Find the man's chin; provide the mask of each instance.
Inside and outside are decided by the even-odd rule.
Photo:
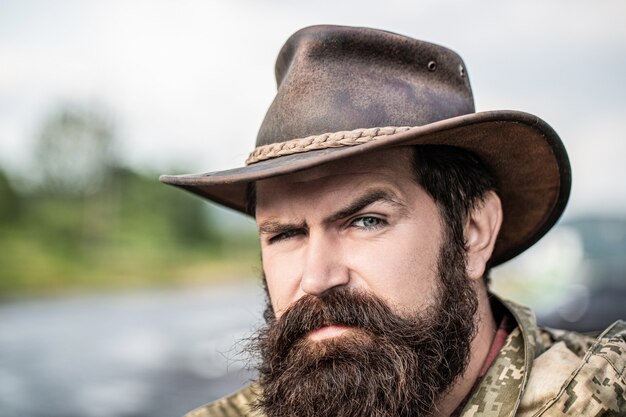
[[[425,370],[434,371],[432,361],[426,362],[410,347],[390,344],[388,340],[362,329],[351,328],[337,336],[315,341],[305,336],[296,342],[283,360],[271,364],[262,375],[263,397],[259,403],[265,414],[271,417],[297,416],[301,417],[324,416],[407,416],[398,410],[412,410],[411,415],[428,415],[433,406],[428,400],[435,397],[437,391],[427,376],[423,374]],[[425,372],[431,375],[435,372]]]

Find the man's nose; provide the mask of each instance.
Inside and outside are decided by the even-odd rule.
[[[319,296],[326,291],[335,287],[349,284],[349,269],[343,261],[343,253],[336,237],[323,235],[323,233],[317,234],[310,233],[309,235],[302,272],[301,283],[301,290],[307,294]]]

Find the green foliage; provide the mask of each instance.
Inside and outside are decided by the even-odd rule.
[[[94,192],[109,178],[111,168],[116,164],[115,139],[115,129],[112,121],[105,110],[96,106],[86,106],[66,105],[53,112],[43,125],[41,132],[37,135],[34,150],[33,179],[39,187],[40,191],[58,195],[68,195]]]
[[[201,281],[233,275],[250,276],[253,271],[249,266],[257,263],[258,253],[255,233],[237,232],[219,233],[207,203],[194,196],[159,183],[156,174],[141,174],[122,166],[116,159],[114,126],[110,117],[99,107],[64,106],[52,114],[45,122],[35,141],[32,176],[23,180],[30,185],[24,190],[15,190],[4,173],[0,172],[0,294],[37,293],[82,289],[178,283],[182,281]]]
[[[17,195],[11,186],[7,177],[4,172],[0,171],[0,225],[9,223],[16,220],[19,214],[19,200]]]
[[[164,239],[184,245],[208,244],[214,246],[219,243],[219,237],[216,233],[206,205],[198,198],[163,185],[156,180],[157,176],[144,177],[126,169],[116,169],[113,174],[111,188],[118,202],[124,202],[116,208],[120,220],[119,229],[120,236],[128,238],[135,236],[149,236],[153,239]]]
[[[159,183],[154,175],[141,175],[125,168],[114,168],[108,183],[95,193],[79,195],[45,193],[17,194],[0,175],[1,207],[22,207],[18,217],[12,208],[0,220],[2,227],[0,234],[0,294],[39,293],[80,289],[179,283],[183,281],[201,281],[233,275],[249,275],[254,271],[249,266],[257,263],[258,251],[254,235],[250,233],[225,235],[218,233],[207,204],[198,198]]]

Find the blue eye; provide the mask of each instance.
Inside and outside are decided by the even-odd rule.
[[[352,226],[363,229],[377,229],[385,225],[386,221],[380,218],[372,216],[364,216],[356,219],[351,223]]]

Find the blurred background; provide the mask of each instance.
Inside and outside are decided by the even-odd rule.
[[[176,416],[236,389],[254,374],[246,368],[243,342],[259,324],[264,301],[258,278],[260,272],[254,222],[157,182],[158,175],[210,171],[240,166],[252,148],[256,133],[275,90],[273,62],[286,37],[303,26],[322,23],[377,27],[448,46],[460,53],[466,62],[478,110],[513,109],[540,115],[561,134],[573,166],[573,193],[562,222],[535,247],[492,273],[495,292],[535,307],[541,323],[589,332],[625,316],[626,286],[626,163],[626,83],[623,79],[626,66],[626,5],[623,1],[529,0],[523,2],[406,0],[373,1],[197,0],[78,1],[6,0],[0,3],[0,408],[3,416],[125,416]]]

